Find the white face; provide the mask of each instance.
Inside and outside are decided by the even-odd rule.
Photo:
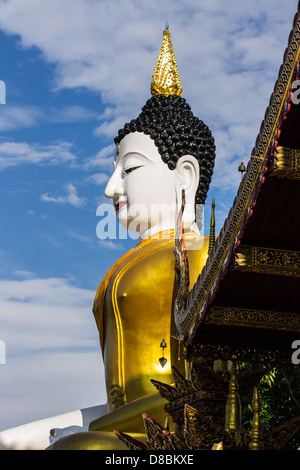
[[[106,197],[113,199],[114,205],[119,223],[130,232],[138,233],[141,239],[159,231],[175,227],[177,198],[176,193],[176,172],[170,170],[166,164],[162,161],[158,150],[153,141],[149,136],[139,132],[135,132],[127,135],[123,138],[117,150],[114,163],[115,169],[106,187],[105,192]]]

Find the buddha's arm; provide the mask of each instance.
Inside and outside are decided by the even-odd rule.
[[[166,414],[164,408],[166,401],[157,393],[153,394],[144,396],[125,405],[91,422],[89,426],[89,431],[112,431],[116,430],[124,432],[134,431],[135,432],[145,432],[142,416],[145,412],[163,426]]]

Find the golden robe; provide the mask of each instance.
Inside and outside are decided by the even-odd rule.
[[[170,366],[174,365],[183,373],[185,364],[179,353],[174,321],[174,304],[177,292],[174,251],[175,247],[174,232],[163,232],[141,242],[117,261],[107,273],[99,285],[95,298],[93,310],[98,329],[105,368],[105,376],[108,402],[110,413],[90,423],[89,432],[66,437],[56,443],[55,448],[71,448],[101,449],[106,448],[124,449],[124,444],[113,435],[106,441],[109,433],[116,429],[127,433],[140,435],[145,432],[142,417],[143,411],[160,423],[164,424],[165,414],[164,407],[166,402],[158,394],[149,379],[154,379],[170,384],[174,381]],[[195,283],[207,259],[209,237],[200,237],[192,232],[185,235],[185,244],[188,251],[189,273],[191,286]],[[163,368],[158,359],[163,355],[168,361]],[[162,351],[160,344],[163,338],[168,346]]]
[[[174,304],[177,290],[175,278],[174,233],[164,232],[140,242],[113,265],[101,282],[97,291],[93,310],[98,328],[106,375],[106,384],[109,406],[111,410],[155,391],[150,379],[160,380],[166,383],[172,383],[173,377],[171,371],[172,364],[178,367],[178,342],[175,336],[174,313]],[[185,241],[188,253],[190,276],[190,285],[194,284],[206,261],[208,248],[209,237],[200,237],[193,232],[185,235]],[[164,351],[164,356],[168,361],[163,368],[158,361],[163,352],[159,345],[164,338],[168,346]],[[185,365],[181,359],[181,368]]]

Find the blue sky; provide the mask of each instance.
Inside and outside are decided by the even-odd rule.
[[[0,430],[52,415],[105,402],[102,364],[97,332],[91,310],[95,292],[101,279],[112,263],[136,243],[131,240],[99,241],[96,235],[98,205],[105,201],[103,190],[112,168],[113,138],[123,123],[137,116],[150,94],[150,83],[161,42],[164,23],[168,20],[185,97],[196,115],[209,125],[216,139],[217,159],[215,172],[205,211],[205,233],[208,233],[211,200],[216,199],[217,233],[222,226],[235,196],[240,179],[237,169],[240,161],[251,152],[276,79],[297,7],[296,0],[234,1],[166,0],[163,4],[157,0],[142,1],[128,0],[0,0],[0,79],[6,83],[6,104],[0,106],[0,338],[6,345],[6,365],[0,365]]]

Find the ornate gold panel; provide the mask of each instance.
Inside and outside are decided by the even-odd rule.
[[[300,277],[300,252],[296,251],[251,246],[247,245],[241,245],[238,249],[235,258],[234,269],[241,271],[247,271],[265,274],[272,274],[296,277]]]
[[[283,147],[277,147],[274,156],[274,168],[270,176],[274,176],[282,178],[296,179],[300,179],[300,150]]]
[[[276,330],[281,330],[295,332],[300,332],[300,315],[292,313],[287,313],[265,310],[234,307],[219,306],[215,306],[210,308],[208,323],[218,324],[230,326],[257,328],[262,328]]]

